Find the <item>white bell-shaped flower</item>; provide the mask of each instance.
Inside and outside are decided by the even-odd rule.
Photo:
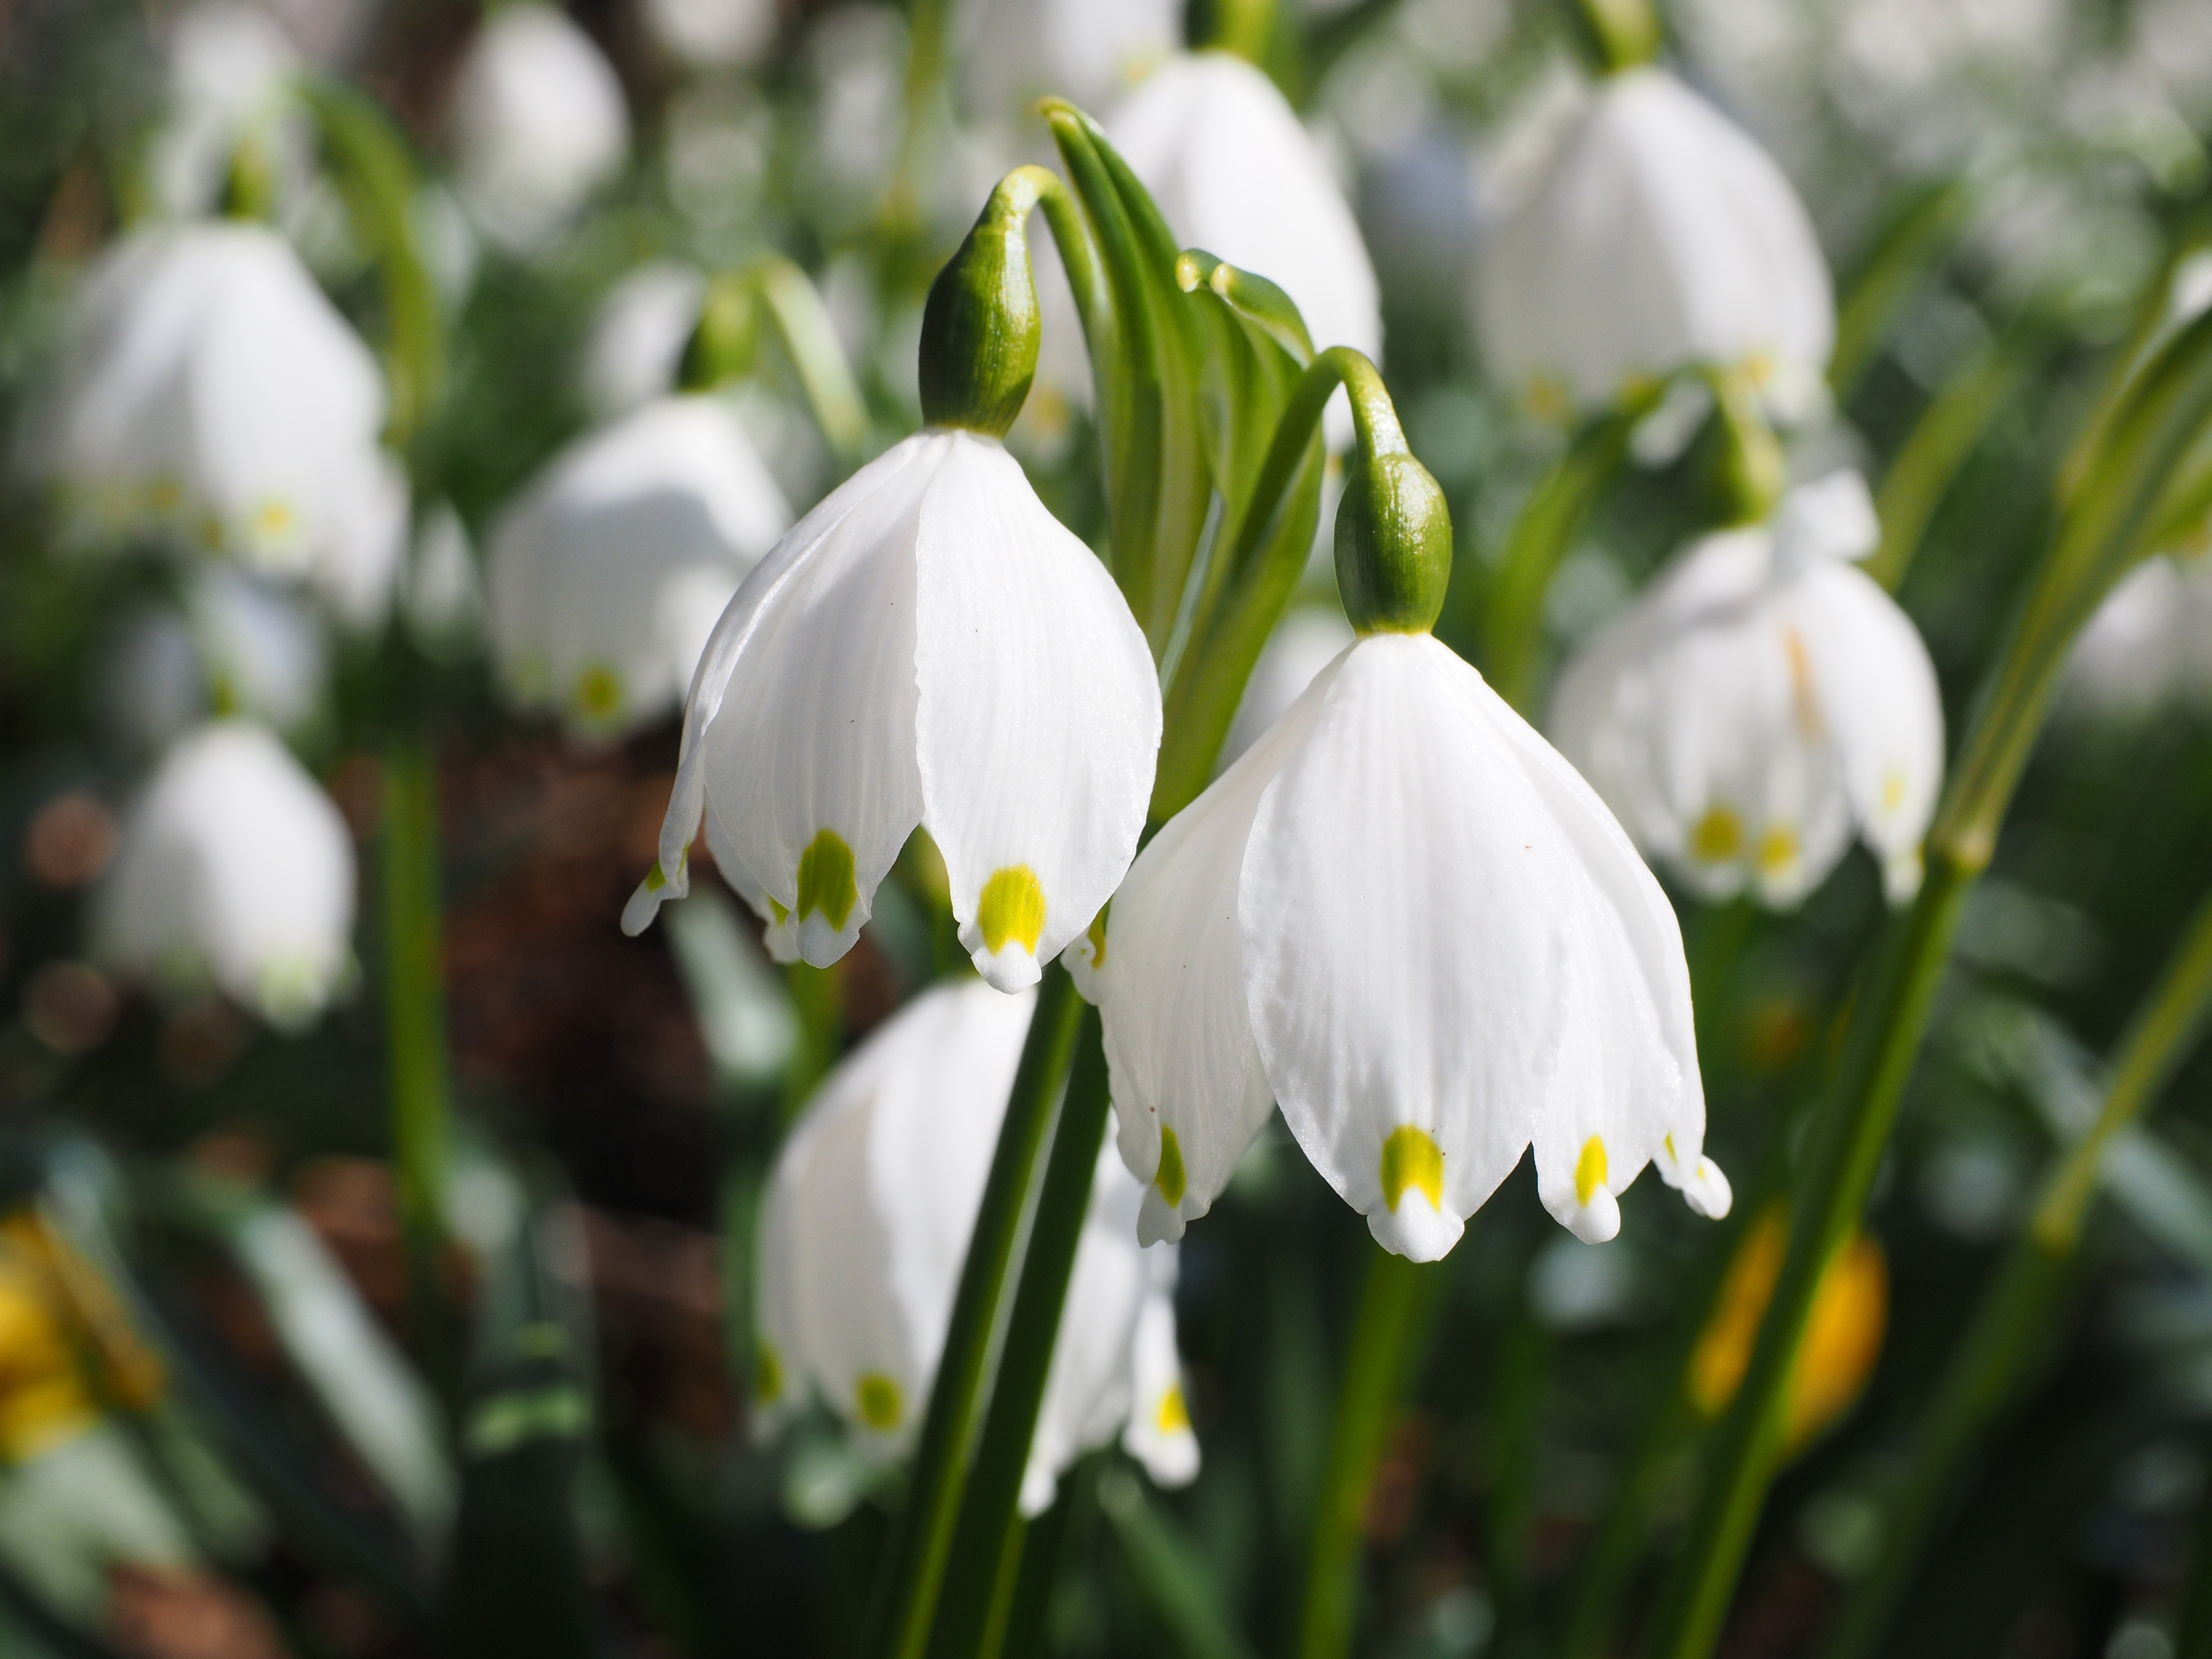
[[[1316,348],[1347,344],[1371,359],[1382,355],[1378,283],[1358,225],[1328,164],[1280,91],[1261,69],[1224,51],[1176,54],[1146,79],[1102,124],[1109,139],[1152,196],[1178,242],[1270,279],[1285,290],[1299,309]],[[1351,420],[1340,398],[1328,416],[1330,447],[1340,449],[1351,441]]]
[[[778,9],[775,0],[645,0],[640,9],[647,30],[661,49],[683,64],[714,70],[757,64],[775,41]]]
[[[147,161],[153,192],[165,212],[179,217],[205,214],[219,206],[238,149],[249,142],[258,149],[258,162],[279,183],[296,184],[307,170],[307,137],[292,93],[301,59],[282,28],[263,7],[241,0],[204,0],[176,17],[167,47],[168,117],[154,137]]]
[[[165,757],[126,818],[118,850],[96,901],[94,929],[97,954],[119,969],[182,988],[211,981],[235,1000],[282,1027],[302,1026],[318,1015],[351,972],[350,933],[355,911],[355,857],[347,826],[334,804],[274,736],[258,724],[233,719],[203,726],[179,740]]]
[[[2123,579],[2100,605],[2076,642],[2069,665],[2066,690],[2075,706],[2119,714],[2140,714],[2180,702],[2202,705],[2212,701],[2212,557],[2202,550],[2148,559]]]
[[[1790,491],[1770,524],[1709,535],[1690,546],[1624,616],[1601,630],[1567,666],[1556,690],[1549,724],[1554,738],[1615,810],[1642,848],[1705,897],[1726,897],[1748,888],[1770,906],[1793,906],[1823,879],[1848,848],[1854,828],[1881,863],[1892,902],[1910,898],[1921,879],[1921,847],[1942,777],[1943,729],[1939,690],[1927,652],[1911,623],[1881,586],[1851,563],[1876,547],[1880,530],[1863,479],[1846,471]]]
[[[1816,412],[1826,401],[1824,374],[1834,337],[1832,282],[1807,213],[1787,178],[1755,143],[1665,70],[1644,67],[1603,79],[1526,201],[1487,234],[1477,263],[1476,319],[1492,373],[1547,418],[1607,406],[1625,391],[1692,368],[1744,373],[1775,419],[1790,422]]]
[[[980,115],[1026,116],[1042,96],[1062,96],[1089,110],[1104,107],[1182,47],[1182,0],[1120,0],[1103,5],[1094,0],[969,0],[963,7],[960,25],[962,79],[969,103]]]
[[[1005,991],[1035,983],[1045,962],[1087,929],[1127,869],[1146,813],[1162,722],[1158,681],[1142,633],[1098,558],[1053,517],[999,441],[969,430],[933,427],[871,461],[808,514],[746,578],[709,641],[687,700],[681,762],[654,868],[624,913],[625,929],[641,931],[662,899],[687,890],[686,850],[702,824],[720,872],[768,922],[767,944],[777,959],[829,965],[848,951],[870,915],[873,894],[917,823],[927,828],[945,858],[961,939],[987,979]]]
[[[367,625],[386,609],[404,537],[408,500],[403,472],[380,444],[386,393],[375,359],[317,288],[287,243],[268,229],[238,223],[198,223],[135,232],[106,256],[77,299],[70,320],[54,409],[32,447],[32,461],[58,484],[78,538],[109,540],[148,534],[228,556],[253,573],[312,586],[347,621]]]
[[[611,289],[597,311],[585,350],[582,369],[583,390],[594,415],[609,421],[675,389],[685,349],[698,323],[708,283],[698,269],[674,259],[657,259],[630,270]]]
[[[1323,671],[1279,722],[1148,845],[1114,902],[1094,981],[1099,989],[1121,1152],[1146,1188],[1139,1238],[1174,1238],[1209,1208],[1275,1103],[1308,1157],[1388,1249],[1418,1261],[1440,1258],[1534,1140],[1541,1199],[1561,1222],[1590,1241],[1612,1237],[1620,1221],[1615,1198],[1652,1159],[1698,1209],[1724,1212],[1727,1183],[1702,1152],[1704,1109],[1680,934],[1664,895],[1595,793],[1464,661],[1426,634],[1376,632],[1358,640]]]
[[[316,613],[295,598],[234,570],[213,566],[194,574],[181,611],[152,606],[129,615],[112,635],[103,653],[99,687],[101,712],[111,731],[131,748],[159,751],[210,713],[245,715],[281,732],[295,731],[321,710],[330,676],[327,630]]]
[[[543,248],[568,227],[592,194],[621,171],[629,158],[631,131],[622,88],[606,58],[587,35],[556,6],[530,1],[490,9],[463,65],[453,96],[449,124],[458,192],[488,237],[511,255],[524,256]]]
[[[790,525],[791,512],[730,408],[711,396],[659,398],[560,453],[510,509],[492,534],[488,576],[490,627],[503,681],[516,703],[561,713],[576,735],[592,739],[622,735],[665,716],[679,705],[708,640],[740,581]]]
[[[908,1444],[923,1413],[1035,998],[1004,996],[973,982],[925,992],[847,1059],[824,1084],[780,1152],[764,1203],[758,1255],[757,1401],[769,1425],[811,1391],[852,1425],[872,1455],[894,1455]],[[1048,1507],[1059,1474],[1079,1455],[1120,1435],[1164,1483],[1194,1475],[1198,1452],[1182,1404],[1174,1336],[1171,1248],[1141,1250],[1133,1240],[1136,1185],[1103,1148],[1020,1498],[1030,1515]]]

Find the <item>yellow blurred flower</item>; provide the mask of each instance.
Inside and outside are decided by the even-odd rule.
[[[1796,1451],[1844,1414],[1863,1388],[1880,1350],[1887,1320],[1887,1285],[1885,1258],[1877,1242],[1860,1233],[1840,1247],[1824,1272],[1790,1378],[1787,1404],[1787,1450]],[[1729,1406],[1743,1376],[1784,1258],[1788,1237],[1784,1206],[1776,1203],[1760,1215],[1741,1243],[1723,1284],[1718,1306],[1692,1356],[1686,1385],[1699,1413],[1715,1418]]]

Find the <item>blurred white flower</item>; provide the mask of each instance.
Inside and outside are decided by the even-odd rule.
[[[489,622],[502,681],[517,704],[560,713],[577,736],[598,739],[623,735],[669,714],[680,704],[708,637],[740,581],[791,524],[791,511],[729,407],[709,395],[660,398],[559,453],[502,518],[491,534],[489,568]]]
[[[451,502],[440,501],[424,515],[403,584],[402,603],[410,631],[418,644],[435,657],[453,658],[464,653],[480,640],[487,610],[483,580],[467,530]]]
[[[1225,770],[1293,705],[1314,678],[1353,641],[1353,629],[1337,608],[1313,604],[1291,609],[1279,621],[1255,665],[1224,745],[1217,770]],[[1328,523],[1334,515],[1325,510],[1322,520]]]
[[[2107,595],[2075,644],[2068,672],[2067,690],[2076,704],[2118,714],[2142,714],[2178,702],[2212,702],[2212,559],[2201,551],[2187,556],[2153,557],[2132,571]]]
[[[602,301],[594,319],[584,356],[582,376],[586,398],[598,419],[609,421],[674,389],[686,347],[698,323],[707,285],[705,276],[694,267],[675,259],[656,259],[637,267],[618,281]]]
[[[1030,116],[1036,100],[1049,94],[1063,97],[1090,111],[1103,108],[1182,47],[1182,0],[966,0],[959,23],[963,85],[969,104],[981,116],[1019,118]]]
[[[398,561],[408,507],[404,473],[379,442],[386,397],[377,363],[279,236],[264,228],[236,223],[196,223],[134,232],[105,257],[77,297],[67,330],[55,408],[32,440],[31,461],[59,484],[78,536],[114,538],[149,533],[229,557],[251,572],[310,586],[349,622],[367,625],[384,615]]]
[[[644,0],[641,11],[649,33],[663,51],[683,63],[700,68],[725,68],[757,64],[775,40],[778,9],[776,0]]]
[[[927,428],[872,460],[811,513],[750,575],[715,629],[687,700],[681,763],[653,869],[624,911],[625,930],[641,932],[664,898],[688,891],[687,850],[702,820],[717,868],[768,923],[767,945],[777,959],[830,965],[852,947],[881,881],[918,823],[929,830],[944,858],[961,940],[986,978],[1003,991],[1033,984],[1047,961],[1089,927],[1127,869],[1146,813],[1161,727],[1159,685],[1145,639],[1105,568],[1039,501],[1019,466],[997,441],[962,429]]]
[[[211,981],[238,1002],[281,1027],[303,1027],[319,1015],[350,972],[356,860],[346,824],[333,803],[272,734],[250,720],[231,720],[205,725],[179,739],[164,759],[126,818],[118,854],[96,900],[93,934],[101,958],[121,970],[184,988]]]
[[[109,730],[129,747],[145,752],[159,751],[210,713],[246,715],[282,732],[295,731],[321,709],[329,677],[328,641],[321,620],[301,601],[238,572],[216,566],[194,574],[181,611],[153,606],[130,615],[115,631],[103,653],[99,697]]]
[[[292,92],[301,60],[283,30],[264,9],[246,0],[204,0],[176,17],[167,46],[167,118],[153,138],[148,165],[154,193],[164,211],[179,218],[209,213],[222,202],[234,156],[243,143],[252,143],[272,183],[297,186],[308,167],[307,141]]]
[[[532,1],[490,9],[461,69],[449,119],[457,190],[491,241],[517,257],[539,251],[567,228],[591,195],[618,173],[628,161],[630,140],[629,117],[620,82],[598,46],[561,9]]]
[[[1626,389],[1694,367],[1746,371],[1776,419],[1796,422],[1818,411],[1826,398],[1824,374],[1835,331],[1830,276],[1806,213],[1788,179],[1753,141],[1664,70],[1644,69],[1615,74],[1601,82],[1527,200],[1487,234],[1477,259],[1475,315],[1492,373],[1547,419],[1609,404]]]
[[[1611,1238],[1620,1224],[1616,1198],[1650,1160],[1701,1213],[1725,1213],[1728,1183],[1702,1152],[1704,1109],[1680,934],[1666,897],[1599,798],[1462,659],[1426,634],[1363,636],[1322,672],[1280,720],[1146,847],[1111,906],[1097,978],[1121,1156],[1146,1187],[1139,1238],[1174,1238],[1209,1208],[1275,1102],[1308,1157],[1387,1249],[1419,1261],[1440,1258],[1534,1140],[1540,1195],[1554,1217],[1588,1241]]]
[[[1771,906],[1793,906],[1824,878],[1846,851],[1855,828],[1882,865],[1891,902],[1909,899],[1921,878],[1921,846],[1942,776],[1943,716],[1933,666],[1912,623],[1878,584],[1850,563],[1875,549],[1880,532],[1863,479],[1847,471],[1790,491],[1771,524],[1709,535],[1690,546],[1624,616],[1600,631],[1565,669],[1555,692],[1549,724],[1553,737],[1619,814],[1640,846],[1705,897],[1728,897],[1748,887]]]
[[[1377,282],[1359,230],[1329,166],[1276,85],[1258,68],[1224,52],[1176,54],[1144,81],[1103,123],[1107,136],[1152,194],[1178,241],[1276,283],[1298,307],[1316,349],[1342,343],[1380,362],[1382,343]],[[1350,411],[1340,396],[1328,417],[1330,446],[1340,450],[1351,441]]]
[[[867,1040],[824,1083],[779,1154],[763,1207],[758,1261],[757,1399],[771,1426],[811,1390],[860,1431],[860,1444],[872,1455],[893,1455],[909,1444],[931,1389],[957,1282],[1035,1000],[1030,993],[1009,998],[972,982],[927,991]],[[1172,1246],[1140,1250],[1133,1236],[1139,1190],[1109,1149],[1102,1149],[1020,1498],[1026,1515],[1048,1508],[1058,1475],[1082,1452],[1109,1443],[1117,1433],[1163,1483],[1179,1484],[1196,1474],[1197,1448],[1184,1407],[1174,1337]]]

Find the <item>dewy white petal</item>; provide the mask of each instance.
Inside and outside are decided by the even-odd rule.
[[[1255,1044],[1246,993],[1247,953],[1238,920],[1238,886],[1255,817],[1266,792],[1317,718],[1341,659],[1322,671],[1284,718],[1158,835],[1137,860],[1108,915],[1106,992],[1101,1005],[1119,1149],[1130,1172],[1147,1186],[1137,1231],[1143,1243],[1180,1238],[1188,1221],[1206,1213],[1271,1109],[1274,1095]]]
[[[742,579],[790,523],[788,508],[730,409],[715,398],[694,396],[656,399],[557,455],[493,532],[489,593],[494,637],[508,691],[517,702],[560,712],[580,737],[604,737],[629,732],[668,714],[683,696],[714,624]]]
[[[918,575],[915,670],[920,691],[915,730],[925,820],[945,860],[961,940],[988,981],[1006,990],[1036,982],[1040,967],[1084,931],[1127,872],[1142,829],[1160,734],[1161,704],[1154,666],[1143,635],[1102,562],[1043,507],[1015,462],[996,441],[955,432],[921,501],[915,557]]]
[[[1554,1087],[1568,1031],[1569,952],[1582,942],[1565,929],[1578,872],[1547,808],[1466,682],[1474,672],[1428,636],[1380,635],[1361,640],[1307,696],[1320,699],[1310,727],[1267,790],[1254,823],[1237,896],[1252,1030],[1286,1122],[1317,1170],[1368,1221],[1379,1243],[1413,1260],[1437,1260],[1518,1160]]]
[[[301,1027],[318,1015],[349,971],[356,869],[350,836],[337,808],[271,733],[248,720],[225,720],[199,727],[173,745],[126,818],[121,845],[97,899],[92,930],[99,954],[126,972],[184,981],[209,978],[233,998],[279,1026]]]
[[[1476,316],[1494,373],[1552,416],[1607,404],[1630,384],[1693,366],[1741,367],[1752,374],[1777,416],[1793,421],[1815,413],[1834,330],[1832,285],[1808,218],[1787,179],[1758,146],[1664,70],[1644,68],[1606,77],[1527,201],[1487,237],[1477,264]]]

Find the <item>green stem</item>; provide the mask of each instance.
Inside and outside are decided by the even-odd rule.
[[[1476,654],[1492,687],[1524,714],[1528,713],[1541,658],[1543,604],[1551,582],[1589,513],[1626,460],[1631,433],[1656,400],[1656,392],[1638,397],[1630,405],[1592,421],[1578,432],[1569,448],[1537,483],[1516,520],[1493,572],[1479,586],[1480,611],[1472,620]]]
[[[1993,1422],[2021,1394],[2036,1355],[2061,1322],[2060,1312],[2106,1147],[2158,1098],[2198,1039],[2212,1005],[2212,901],[2207,901],[2124,1039],[2099,1115],[2090,1132],[2068,1151],[2047,1178],[2029,1224],[2014,1241],[1936,1389],[1911,1443],[1905,1485],[1887,1508],[1881,1557],[1854,1588],[1821,1651],[1822,1659],[1861,1659],[1881,1644],[1926,1541],[1942,1516],[1956,1472],[1975,1452]]]
[[[1885,475],[1875,502],[1882,534],[1879,550],[1861,567],[1891,592],[1897,592],[1922,544],[1933,514],[1993,420],[2026,380],[2031,360],[2016,343],[1996,340],[1982,349],[1929,404]]]
[[[1300,1624],[1299,1659],[1338,1659],[1350,1651],[1354,1633],[1362,1536],[1370,1488],[1399,1406],[1441,1269],[1411,1262],[1367,1242],[1370,1260],[1339,1395],[1315,1523]]]
[[[866,1651],[891,1659],[918,1659],[923,1652],[951,1542],[983,1389],[991,1338],[1038,1152],[1066,1070],[1084,1006],[1066,969],[1055,963],[1045,971],[965,1258],[911,1472],[906,1502],[896,1519],[883,1560],[880,1595]]]
[[[1982,696],[1930,837],[1927,876],[1914,907],[1888,924],[1852,1003],[1832,1080],[1813,1118],[1796,1181],[1789,1249],[1742,1386],[1718,1434],[1684,1548],[1664,1583],[1644,1649],[1654,1659],[1702,1659],[1712,1650],[1748,1548],[1778,1450],[1787,1380],[1824,1265],[1859,1217],[1918,1050],[1965,897],[1984,867],[2074,639],[2100,598],[2130,566],[2150,552],[2179,472],[2212,417],[2212,317],[2179,334],[2141,375],[2095,454],[2087,480],[2069,505]]]
[[[386,938],[385,981],[393,1156],[398,1175],[399,1207],[419,1320],[427,1327],[436,1322],[435,1261],[442,1240],[442,1203],[448,1148],[448,1077],[439,868],[440,843],[434,757],[422,741],[401,739],[387,749],[382,770],[381,875]]]
[[[841,464],[848,468],[859,464],[866,438],[866,410],[829,313],[816,288],[799,267],[787,259],[769,257],[754,267],[758,290],[793,366],[817,425]]]
[[[1054,1138],[986,1417],[945,1570],[930,1652],[937,1659],[970,1659],[998,1650],[1010,1610],[1026,1528],[1017,1510],[1107,1122],[1108,1080],[1100,1018],[1096,1008],[1082,1012],[1073,1068]]]

